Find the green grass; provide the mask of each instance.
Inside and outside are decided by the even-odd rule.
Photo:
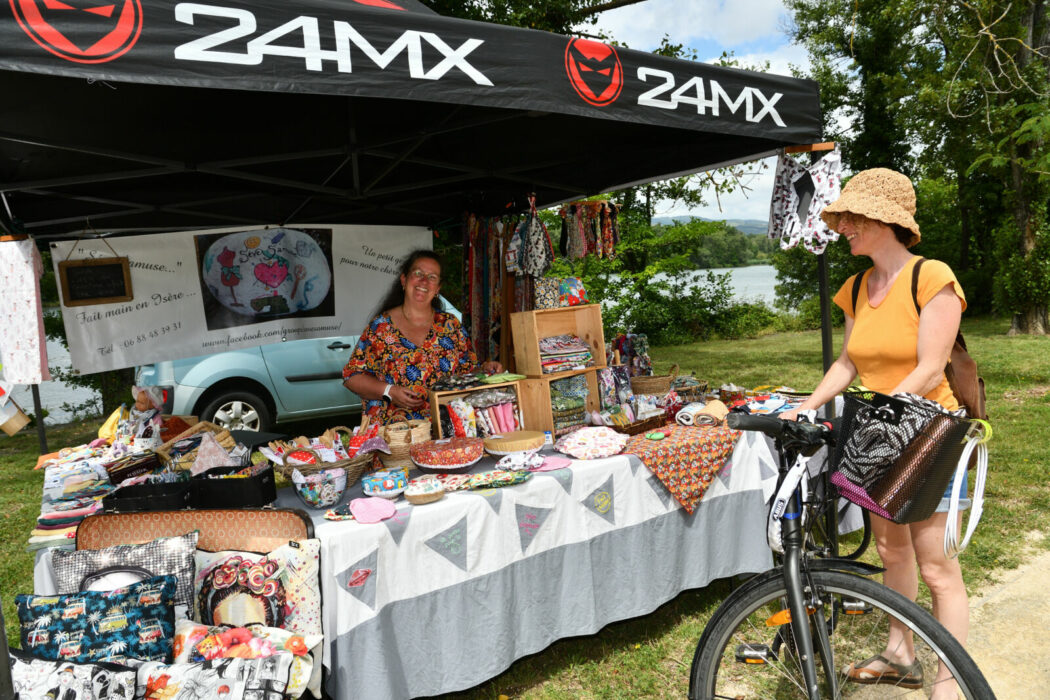
[[[1050,422],[1050,337],[1006,337],[1007,320],[977,319],[963,323],[969,347],[987,383],[988,408],[996,432],[990,446],[990,470],[983,521],[962,559],[965,579],[971,594],[994,579],[998,570],[1014,568],[1032,554],[1032,547],[1050,547],[1050,538],[1032,538],[1031,533],[1050,533],[1050,456],[1046,453],[1046,427]],[[505,696],[538,699],[600,698],[604,699],[685,697],[693,650],[705,624],[730,589],[727,582],[721,580],[704,589],[688,591],[644,617],[610,625],[596,635],[559,641],[540,653],[518,661],[507,672],[470,691],[446,696],[474,700]],[[820,335],[816,332],[770,334],[756,339],[653,348],[652,354],[658,374],[674,363],[717,386],[728,381],[741,385],[784,384],[810,390],[821,377]],[[24,434],[0,442],[0,511],[3,515],[3,560],[0,564],[0,581],[9,636],[17,633],[13,620],[12,594],[32,589],[32,556],[22,549],[38,510],[42,474],[30,471],[36,459],[36,434]],[[49,429],[51,445],[75,445],[90,436],[92,425]],[[841,338],[837,334],[834,347],[837,355]]]

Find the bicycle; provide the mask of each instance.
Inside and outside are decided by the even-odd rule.
[[[960,643],[926,610],[889,588],[867,578],[884,570],[865,563],[827,555],[821,546],[810,546],[813,521],[807,515],[813,504],[833,500],[827,493],[814,500],[808,497],[808,460],[821,446],[834,444],[834,432],[827,426],[763,416],[731,413],[728,419],[729,428],[762,431],[775,440],[780,462],[778,484],[769,515],[769,544],[774,551],[783,550],[782,563],[742,584],[726,599],[711,618],[697,646],[690,673],[689,700],[753,697],[769,698],[886,697],[888,678],[879,678],[880,683],[863,685],[847,680],[840,669],[848,664],[883,652],[890,619],[897,619],[911,630],[922,674],[904,674],[893,690],[917,690],[931,687],[942,663],[966,699],[995,698],[990,686]],[[824,535],[834,540],[838,531],[830,529]]]

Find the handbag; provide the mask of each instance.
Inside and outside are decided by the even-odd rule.
[[[554,278],[540,278],[535,280],[535,309],[552,309],[561,307],[559,297],[559,289],[561,280]]]
[[[918,522],[933,515],[954,474],[964,450],[971,421],[948,412],[933,401],[914,395],[904,395],[908,400],[872,392],[846,392],[841,435],[834,457],[831,478],[843,497],[878,515],[898,523]]]
[[[559,304],[563,307],[569,307],[589,303],[588,296],[581,279],[576,277],[561,279],[559,287]]]

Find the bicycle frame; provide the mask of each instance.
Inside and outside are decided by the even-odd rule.
[[[814,605],[812,614],[808,611],[806,592],[816,596],[815,588],[809,578],[809,570],[839,570],[865,575],[880,573],[883,569],[863,563],[834,557],[817,559],[804,555],[805,529],[802,522],[804,509],[801,484],[793,492],[780,516],[783,551],[783,563],[780,567],[788,597],[788,606],[791,616],[790,631],[800,658],[804,679],[810,699],[816,700],[820,698],[814,653],[819,653],[824,662],[825,679],[833,697],[838,696],[838,685],[828,632],[827,620],[820,605]],[[777,439],[776,444],[780,464],[777,486],[778,490],[790,467],[801,453]],[[835,508],[830,508],[830,519],[828,532],[837,533],[837,513]],[[837,539],[832,550],[837,554]],[[815,641],[812,632],[815,628],[817,633]],[[809,478],[807,469],[803,478]],[[812,616],[814,625],[808,624]]]

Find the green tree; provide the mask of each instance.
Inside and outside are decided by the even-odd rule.
[[[600,12],[639,3],[646,0],[444,0],[420,0],[426,5],[441,15],[521,27],[539,29],[563,34],[572,33],[577,26],[584,23],[593,23]]]

